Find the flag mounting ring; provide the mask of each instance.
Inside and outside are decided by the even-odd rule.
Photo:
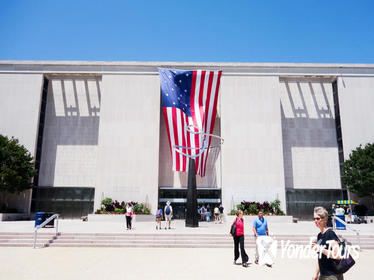
[[[217,148],[221,146],[224,142],[224,139],[218,135],[201,132],[201,131],[197,126],[191,125],[185,126],[185,130],[189,133],[193,134],[202,135],[203,137],[203,146],[201,147],[188,147],[176,145],[173,146],[173,149],[179,153],[189,158],[195,159],[196,158],[203,154],[206,149],[211,148]],[[220,140],[220,143],[215,146],[212,146],[208,147],[208,137],[212,137],[216,138]],[[199,153],[195,155],[190,155],[183,152],[179,149],[183,149],[192,150],[192,149],[199,150]],[[190,128],[196,129],[199,131],[195,131]]]

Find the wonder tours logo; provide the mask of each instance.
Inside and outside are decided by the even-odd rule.
[[[334,248],[334,244],[336,244],[333,240],[327,241],[325,245],[321,245],[316,242],[315,238],[310,238],[309,243],[307,244],[297,244],[290,240],[281,240],[279,241],[268,236],[262,236],[257,238],[256,242],[259,258],[259,263],[268,264],[274,262],[280,249],[280,258],[297,259],[314,259],[321,258],[324,253],[327,258],[340,259],[344,259],[350,256],[354,259],[358,259],[360,250],[359,245],[339,245],[338,250]]]

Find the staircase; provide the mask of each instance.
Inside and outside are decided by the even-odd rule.
[[[118,247],[177,248],[233,248],[233,243],[232,238],[227,234],[187,234],[161,233],[139,233],[127,232],[125,233],[61,233],[57,236],[52,233],[38,233],[36,247]],[[0,233],[0,247],[28,247],[32,248],[33,242],[33,233],[6,233]],[[274,237],[278,242],[278,247],[281,247],[281,240],[285,241],[290,240],[291,244],[300,245],[308,245],[310,236],[304,235],[278,235]],[[374,249],[374,235],[368,236],[361,236],[361,249]],[[255,242],[253,237],[247,235],[245,243],[247,248],[255,248]],[[356,245],[357,241],[356,236],[345,236],[349,244]]]

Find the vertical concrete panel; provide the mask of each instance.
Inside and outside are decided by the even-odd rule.
[[[222,111],[221,132],[225,142],[222,148],[223,163],[222,168],[223,176],[222,189],[223,203],[225,208],[228,212],[234,205],[239,203],[243,200],[250,201],[271,201],[277,198],[281,200],[281,207],[285,210],[285,196],[283,162],[281,121],[280,114],[279,80],[275,77],[223,76],[221,85]]]
[[[338,90],[340,110],[341,125],[343,142],[344,160],[348,159],[351,152],[360,145],[364,145],[368,143],[374,143],[374,112],[373,108],[374,100],[374,77],[339,77],[337,82],[338,84]],[[365,198],[359,197],[355,194],[349,192],[349,198],[364,204],[372,209],[372,202],[370,198]]]
[[[39,116],[43,78],[43,74],[0,74],[0,134],[19,139],[20,143],[26,147],[35,158],[37,136],[38,132]],[[27,190],[20,195],[10,195],[8,201],[10,208],[16,208],[22,212],[29,212],[31,194],[31,190]]]
[[[374,142],[374,111],[373,107],[374,103],[374,77],[343,77],[345,78],[338,77],[338,90],[341,122],[343,143],[344,155],[345,159],[349,158],[351,151],[361,144],[372,143]]]
[[[154,212],[157,206],[158,190],[159,137],[160,118],[160,89],[158,76],[154,75],[103,75],[103,88],[102,105],[99,135],[97,176],[97,184],[95,192],[95,208],[99,208],[102,197],[110,197],[117,200],[144,202],[148,203]]]
[[[338,153],[338,147],[336,135],[334,105],[333,100],[332,85],[330,81],[314,79],[309,80],[303,79],[283,79],[280,83],[281,105],[283,140],[285,175],[285,188],[312,189],[341,189],[340,180],[339,162]]]
[[[54,77],[50,79],[47,98],[46,115],[42,151],[39,185],[43,186],[66,187],[94,187],[96,184],[96,166],[99,123],[100,119],[101,78],[97,77]]]

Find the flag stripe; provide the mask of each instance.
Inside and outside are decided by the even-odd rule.
[[[169,134],[171,145],[171,151],[173,163],[173,168],[171,168],[175,171],[177,170],[176,167],[176,156],[175,151],[173,147],[175,146],[174,129],[174,123],[172,119],[172,109],[174,108],[168,107],[167,108],[167,119],[169,130]]]
[[[213,133],[216,117],[217,109],[218,95],[220,84],[220,80],[222,72],[223,71],[219,71],[218,74],[218,76],[215,89],[214,100],[213,109],[212,118],[210,124],[210,129],[208,133],[212,134]],[[210,146],[210,141],[209,144]]]
[[[199,73],[202,71],[193,71],[192,83],[191,92],[191,109],[192,121],[194,122],[191,124],[198,127],[197,117],[198,108],[198,104],[195,103],[196,98],[198,101],[198,95],[195,93],[197,92],[200,85],[200,77]],[[194,145],[191,147],[199,147],[199,141],[198,136],[199,135],[195,134],[194,135],[190,135],[192,136]],[[195,149],[193,149],[193,155],[195,155],[199,152]],[[197,129],[193,128],[193,131],[197,131]],[[197,170],[196,166],[195,164],[195,169]]]
[[[178,131],[181,137],[180,142],[183,147],[186,147],[185,130],[185,125],[184,114],[181,110],[177,110],[179,111],[179,120],[180,128]],[[182,171],[186,171],[186,159],[187,157],[181,154],[180,155],[182,159]],[[186,149],[181,149],[183,153],[186,153]]]
[[[207,93],[205,101],[206,103],[206,107],[205,107],[208,113],[206,119],[204,123],[204,131],[208,131],[210,130],[210,126],[212,114],[212,107],[213,105],[211,104],[212,88],[213,79],[216,77],[216,72],[214,72],[210,71],[208,80],[208,84]],[[204,176],[206,172],[206,164],[209,151],[209,149],[208,149],[203,153],[201,163],[202,168],[201,172],[202,176]],[[211,138],[209,135],[208,138],[208,148],[210,145]]]
[[[179,145],[178,140],[178,123],[176,111],[176,108],[173,107],[172,109],[172,113],[173,129],[174,129],[173,133],[174,137],[174,141],[175,145]],[[180,170],[180,159],[179,155],[180,155],[178,152],[174,151],[176,159],[176,170]]]

